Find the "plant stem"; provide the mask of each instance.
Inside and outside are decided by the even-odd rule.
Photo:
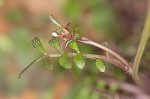
[[[129,73],[133,72],[132,71],[131,67],[127,61],[122,57],[118,54],[110,49],[102,45],[88,39],[85,40],[79,40],[77,41],[85,44],[87,44],[92,45],[101,49],[103,49],[103,50],[108,52],[114,56],[121,62],[125,65],[124,68],[125,69],[130,72]]]
[[[88,54],[84,54],[82,55],[86,58],[93,59],[97,59],[98,58],[103,60],[109,63],[113,64],[118,67],[129,73],[131,72],[123,67],[125,66],[125,65],[121,63],[121,62],[116,59],[112,58],[108,58],[108,57],[102,55]],[[41,57],[36,59],[27,66],[21,71],[19,75],[19,79],[21,79],[22,76],[25,71],[34,64],[44,59],[49,57],[52,58],[56,58],[61,56],[63,54],[49,54],[45,55]],[[73,57],[77,55],[77,53],[68,53],[69,58],[70,57]]]
[[[96,59],[99,58],[107,62],[115,65],[127,72],[129,72],[129,70],[126,70],[124,67],[125,65],[121,63],[121,62],[116,59],[112,58],[107,58],[107,57],[102,55],[88,54],[84,54],[82,55],[86,58],[92,59]],[[59,57],[62,55],[60,54],[52,54],[47,56],[51,57]],[[75,56],[78,54],[76,53],[68,53],[68,56],[71,57]]]
[[[138,73],[139,68],[141,59],[144,52],[144,50],[146,46],[146,44],[150,35],[150,0],[148,0],[149,4],[148,2],[148,9],[146,18],[144,27],[141,38],[138,48],[137,53],[135,57],[132,70],[133,70],[132,76],[135,81],[136,82],[141,85],[141,83]]]
[[[18,77],[20,80],[24,72],[34,64],[46,58],[46,54],[45,56],[38,58],[33,61],[27,66],[19,73],[19,77]]]

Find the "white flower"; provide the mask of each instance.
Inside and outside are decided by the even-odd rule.
[[[56,32],[52,32],[52,36],[57,37],[58,37],[58,34]]]

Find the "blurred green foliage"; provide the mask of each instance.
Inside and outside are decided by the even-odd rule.
[[[64,12],[67,16],[73,20],[77,20],[81,14],[81,7],[79,3],[79,0],[68,0],[66,4],[64,6]]]
[[[16,58],[18,58],[18,59],[20,63],[19,65],[22,66],[22,64],[26,64],[29,63],[29,60],[30,62],[32,58],[33,60],[36,56],[35,57],[33,56],[34,54],[31,49],[32,49],[32,45],[31,47],[32,44],[30,43],[31,41],[30,35],[31,31],[27,28],[21,27],[19,27],[11,31],[10,35],[10,39],[11,37],[13,44],[14,42],[14,48],[15,48],[14,50]]]
[[[14,48],[12,47],[14,46],[10,38],[4,36],[0,36],[0,49],[1,51],[0,52],[4,52],[7,53],[11,52]]]
[[[102,90],[105,89],[106,85],[106,82],[103,80],[99,80],[97,83],[97,87]]]
[[[72,90],[68,92],[70,92],[69,95],[64,99],[71,99],[69,98],[74,99],[102,99],[100,98],[104,99],[101,97],[101,94],[94,90],[90,90],[92,89],[90,87],[92,83],[92,79],[90,77],[86,77],[86,78],[79,81],[78,82],[76,87],[70,89]]]
[[[86,12],[88,8],[88,12],[91,14],[91,18],[88,20],[90,21],[92,26],[98,31],[99,31],[100,35],[103,35],[110,36],[115,39],[119,38],[120,37],[119,22],[117,19],[116,11],[115,10],[110,1],[111,0],[85,0],[81,1],[77,0],[68,0],[64,7],[64,14],[65,12],[66,16],[72,18],[70,19],[76,23],[78,22],[77,20],[81,17],[81,14]],[[87,5],[82,5],[85,4]],[[76,21],[74,21],[75,19]]]
[[[10,36],[10,37],[15,45],[14,46],[18,49],[15,49],[17,53],[19,51],[24,51],[24,54],[31,46],[31,45],[30,41],[31,43],[30,39],[31,41],[30,35],[31,31],[27,28],[22,27],[19,27],[15,28],[15,29],[11,31]]]
[[[92,12],[92,17],[91,21],[93,25],[93,27],[100,31],[105,32],[103,33],[107,33],[108,37],[109,36],[115,37],[119,35],[120,34],[116,34],[118,33],[118,28],[119,30],[117,23],[117,19],[115,19],[115,15],[113,11],[113,8],[107,6],[107,8],[105,7],[97,9]]]
[[[111,83],[110,86],[110,91],[112,92],[116,92],[118,88],[118,85],[113,83]]]
[[[43,26],[47,26],[49,23],[49,16],[45,15],[38,15],[35,19],[35,20],[37,23],[38,24]]]
[[[148,60],[150,60],[150,52],[148,52],[145,54],[145,58]]]
[[[114,76],[118,78],[120,80],[118,81],[123,81],[127,80],[127,75],[121,70],[117,68],[113,69],[113,72]]]
[[[6,16],[9,21],[14,22],[18,22],[22,21],[23,17],[24,16],[22,11],[17,9],[15,10],[11,10],[7,12]]]

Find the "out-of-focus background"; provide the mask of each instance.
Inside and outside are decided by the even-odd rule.
[[[80,70],[74,66],[69,70],[63,69],[58,63],[57,57],[50,59],[50,63],[54,66],[54,70],[49,70],[44,67],[42,61],[36,64],[26,71],[21,80],[18,79],[19,72],[26,66],[36,58],[41,56],[41,53],[32,47],[31,40],[36,36],[40,38],[46,51],[50,53],[59,53],[47,43],[51,36],[51,32],[58,28],[51,21],[50,23],[49,15],[52,14],[64,25],[70,22],[73,28],[79,27],[79,33],[84,36],[92,40],[102,44],[106,41],[109,43],[109,47],[127,59],[132,62],[135,54],[140,37],[144,22],[146,12],[147,4],[147,0],[0,0],[0,99],[106,99],[110,97],[126,97],[131,96],[134,94],[126,91],[119,89],[118,84],[123,84],[129,82],[134,85],[133,81],[132,81],[128,75],[121,70],[110,64],[107,64],[107,68],[106,73],[101,73],[96,69],[95,65],[94,60],[87,59],[85,68],[82,70]],[[79,44],[80,50],[84,53],[104,54],[103,51],[88,45]],[[147,46],[146,52],[144,55],[142,63],[143,69],[147,66],[150,60],[150,52],[148,52],[149,48]],[[121,99],[119,98],[113,98],[116,99]],[[114,82],[116,83],[109,83]]]

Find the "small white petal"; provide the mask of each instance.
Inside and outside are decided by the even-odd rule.
[[[105,68],[101,68],[100,71],[104,73],[105,73]]]
[[[52,32],[52,36],[57,37],[58,37],[58,34],[56,32]]]

